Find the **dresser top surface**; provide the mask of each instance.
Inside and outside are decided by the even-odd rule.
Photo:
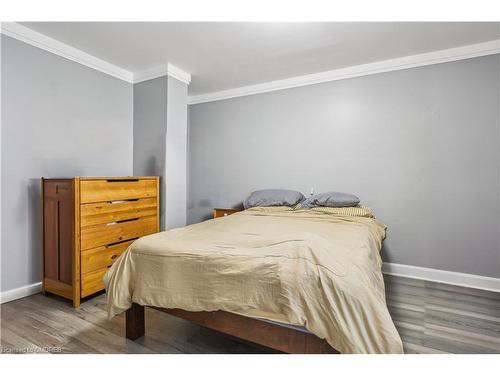
[[[70,180],[74,178],[77,178],[81,180],[135,180],[140,179],[144,180],[145,179],[157,179],[160,177],[158,176],[75,176],[73,177],[62,177],[58,178],[54,177],[46,178],[47,177],[42,177],[43,180]]]

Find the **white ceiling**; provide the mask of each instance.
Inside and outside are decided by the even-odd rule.
[[[160,23],[126,22],[22,22],[25,26],[134,73],[152,69],[170,62],[193,76],[188,94],[197,95],[361,64],[488,41],[500,38],[500,23],[270,23],[234,23],[164,22]]]

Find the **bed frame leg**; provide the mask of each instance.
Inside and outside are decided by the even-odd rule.
[[[133,303],[131,307],[126,311],[126,338],[131,340],[135,340],[143,336],[145,332],[145,317],[144,306],[138,305],[140,304]]]

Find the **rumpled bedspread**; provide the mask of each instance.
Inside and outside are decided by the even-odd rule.
[[[104,277],[108,301],[109,318],[128,309],[133,302],[144,305],[193,311],[211,311],[222,310],[246,316],[303,326],[342,353],[403,353],[402,343],[387,309],[381,266],[380,250],[386,227],[375,218],[340,216],[309,210],[266,210],[254,208],[228,216],[140,238],[117,260]]]

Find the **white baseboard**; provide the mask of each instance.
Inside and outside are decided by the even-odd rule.
[[[466,287],[491,291],[500,292],[500,278],[487,277],[478,275],[455,272],[429,268],[391,263],[384,263],[382,270],[384,274],[399,276],[430,281]]]
[[[2,304],[14,300],[18,299],[38,293],[42,291],[42,282],[38,282],[33,284],[1,292],[0,293],[0,303]]]
[[[500,292],[500,278],[495,278],[449,271],[391,263],[384,263],[382,270],[384,274],[399,276],[430,281],[472,288],[492,291],[496,292]],[[0,303],[4,303],[41,292],[43,283],[39,282],[33,284],[6,291],[0,292]]]

